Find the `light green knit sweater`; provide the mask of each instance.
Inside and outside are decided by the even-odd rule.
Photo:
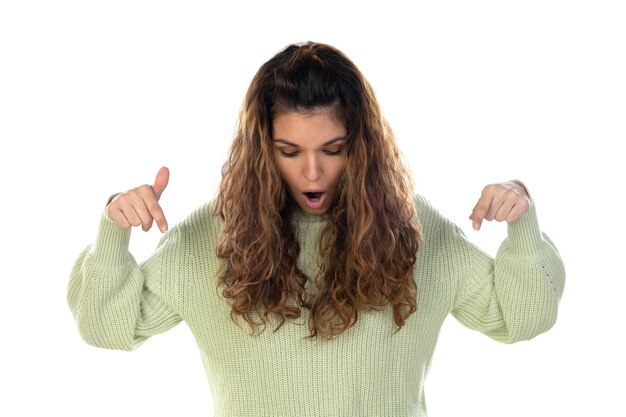
[[[419,220],[425,237],[418,251],[414,274],[418,289],[417,310],[397,333],[391,310],[361,312],[355,326],[331,341],[303,339],[308,333],[306,309],[298,322],[288,322],[275,332],[269,329],[252,337],[246,324],[236,325],[231,318],[229,305],[216,287],[217,260],[214,249],[221,221],[212,215],[212,204],[203,206],[166,234],[154,254],[139,266],[128,252],[130,233],[103,217],[95,244],[85,249],[73,268],[68,288],[68,301],[82,336],[87,343],[104,348],[132,350],[150,337],[167,330],[184,320],[192,331],[200,349],[213,396],[215,417],[338,416],[405,417],[426,415],[423,385],[443,321],[450,313],[466,326],[480,331],[497,340],[508,343],[531,338],[549,329],[557,318],[557,305],[563,290],[565,273],[558,253],[548,238],[539,231],[534,205],[518,220],[508,225],[508,235],[494,260],[470,243],[459,229],[443,217],[420,197],[416,197]],[[298,218],[301,231],[300,267],[312,278],[316,271],[315,242],[324,221],[322,217],[300,214]]]

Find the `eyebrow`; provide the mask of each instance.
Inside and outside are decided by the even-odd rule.
[[[343,136],[341,137],[337,137],[330,140],[322,144],[322,146],[326,146],[334,143],[340,141],[347,140],[347,136]],[[279,139],[274,139],[273,142],[278,142],[294,147],[299,148],[300,146],[299,145],[289,141],[285,139],[283,139],[277,138]]]

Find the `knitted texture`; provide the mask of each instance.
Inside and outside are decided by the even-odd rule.
[[[150,337],[167,330],[184,320],[197,340],[214,400],[214,417],[337,416],[361,416],[382,417],[427,416],[423,386],[442,324],[449,313],[466,326],[506,343],[529,339],[549,329],[556,320],[558,302],[563,291],[565,272],[557,251],[549,239],[539,231],[534,204],[526,214],[508,225],[508,236],[493,259],[467,240],[460,229],[442,216],[421,197],[416,196],[417,215],[425,237],[418,251],[414,272],[417,289],[417,310],[398,332],[390,307],[377,311],[360,311],[355,326],[332,340],[304,339],[308,334],[308,311],[303,308],[301,318],[286,323],[276,331],[269,327],[253,336],[245,322],[231,320],[229,303],[217,287],[218,260],[215,254],[221,220],[213,215],[212,202],[203,206],[166,234],[152,257],[138,265],[128,251],[130,231],[121,228],[103,216],[96,242],[81,253],[72,271],[68,288],[68,301],[81,335],[87,343],[104,348],[133,350]],[[316,242],[325,220],[321,217],[301,213],[296,217],[300,227],[301,251],[298,265],[311,279],[317,272]],[[312,278],[306,291],[315,291]]]

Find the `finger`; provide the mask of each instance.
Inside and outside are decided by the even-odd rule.
[[[158,202],[151,186],[142,186],[137,190],[137,194],[133,203],[133,207],[141,221],[142,229],[147,232],[152,226],[153,222],[156,222],[160,230],[163,232],[167,231],[168,225],[161,207]]]
[[[502,196],[502,204],[495,216],[495,220],[500,221],[506,220],[508,222],[513,221],[516,219],[527,210],[529,206],[529,202],[528,198],[524,196],[514,189],[507,189]]]
[[[475,206],[470,217],[474,230],[480,230],[483,221],[487,212],[488,208],[490,204],[490,200],[486,198],[481,197]]]
[[[527,212],[530,207],[530,205],[526,199],[525,199],[516,203],[511,210],[509,214],[506,218],[505,220],[510,223],[516,220],[525,213]]]
[[[127,208],[123,211],[125,216],[132,225],[136,227],[141,226],[145,230],[149,230],[152,222],[151,219],[147,219],[145,216],[146,210],[142,211],[141,208],[135,205],[131,205],[131,206]]]
[[[515,202],[510,200],[505,200],[500,206],[497,211],[493,217],[493,219],[499,222],[506,220],[509,215],[510,215],[511,211],[515,205]]]
[[[168,224],[162,209],[154,192],[154,187],[145,186],[140,188],[140,193],[142,197],[142,201],[140,205],[142,211],[139,213],[142,219],[145,219],[143,230],[149,230],[152,225],[153,221],[157,223],[160,231],[164,232],[168,230]],[[156,183],[159,179],[157,179]]]
[[[114,213],[114,217],[122,222],[122,217],[132,226],[139,226],[142,222],[134,207],[140,199],[135,192],[128,192],[120,195],[110,203],[109,210]]]
[[[137,226],[141,225],[143,231],[149,231],[152,226],[154,220],[144,200],[140,199],[133,205],[132,209],[134,210],[138,222],[133,225]],[[154,200],[154,196],[151,194],[150,196],[152,200]]]
[[[120,209],[116,208],[112,208],[110,209],[107,207],[106,215],[110,220],[114,222],[119,226],[125,229],[129,229],[131,226],[130,222],[127,219],[124,214]]]
[[[490,221],[494,220],[495,217],[499,208],[500,208],[501,204],[500,202],[494,199],[489,207],[486,212],[484,218],[485,220]]]
[[[107,205],[105,209],[105,214],[107,218],[117,224],[121,227],[126,229],[131,226],[125,217],[122,212],[118,207],[118,203],[114,202],[118,199],[119,195],[111,200]]]
[[[497,220],[500,209],[505,211],[510,208],[514,204],[514,200],[507,198],[507,194],[497,183],[489,187],[489,192],[492,193],[492,200],[490,205],[484,218],[489,221]]]
[[[124,204],[122,210],[130,223],[134,226],[141,226],[144,231],[149,231],[155,221],[162,232],[167,231],[167,222],[151,186],[143,185],[120,197],[120,204]]]
[[[169,181],[169,168],[165,167],[160,168],[156,176],[154,183],[152,187],[157,200],[159,200],[163,192],[167,186]]]
[[[156,200],[154,200],[147,204],[147,208],[149,212],[151,217],[157,225],[160,231],[164,233],[168,230],[168,224],[162,209]]]
[[[141,226],[144,231],[150,230],[153,220],[144,200],[146,198],[156,201],[154,195],[150,186],[141,186],[119,196],[115,202],[115,208],[120,210],[123,215],[132,226]]]

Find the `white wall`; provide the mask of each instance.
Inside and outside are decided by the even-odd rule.
[[[430,416],[624,416],[624,295],[624,153],[616,148],[626,138],[625,13],[619,1],[439,1],[397,6],[392,2],[348,2],[238,1],[219,2],[107,1],[3,2],[0,6],[0,202],[2,271],[0,379],[3,387],[0,415],[124,416],[135,414],[212,416],[211,396],[196,346],[184,324],[148,342],[133,354],[91,348],[81,341],[65,302],[67,278],[77,253],[94,240],[99,216],[108,194],[151,181],[161,164],[171,167],[170,185],[161,200],[171,225],[214,195],[243,94],[258,67],[286,44],[309,39],[331,43],[350,55],[372,83],[416,177],[418,191],[465,230],[470,238],[493,255],[507,228],[501,224],[489,224],[479,233],[472,231],[467,218],[484,184],[518,177],[527,183],[536,201],[542,227],[556,243],[566,263],[568,281],[556,327],[534,340],[511,346],[501,345],[462,327],[451,318],[444,326],[426,387]],[[153,249],[160,234],[155,230],[149,234],[133,233],[132,250],[140,261]]]

